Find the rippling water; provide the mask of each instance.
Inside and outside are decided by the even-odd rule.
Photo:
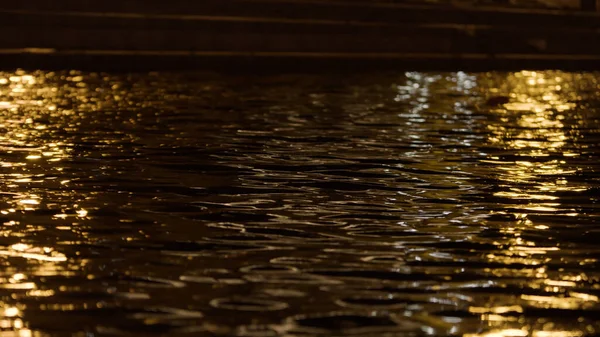
[[[600,235],[598,198],[600,194],[600,73],[529,72],[503,73],[409,73],[335,77],[324,76],[235,77],[162,73],[122,75],[70,72],[16,72],[0,72],[0,264],[0,336],[188,335],[193,336],[397,336],[430,335],[572,337],[598,334],[600,327]]]

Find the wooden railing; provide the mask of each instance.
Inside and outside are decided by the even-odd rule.
[[[490,7],[507,8],[551,9],[568,10],[597,11],[600,7],[600,1],[596,0],[374,0],[378,2],[416,4],[421,4],[425,3],[433,5],[460,6]],[[356,2],[365,0],[345,0]]]
[[[137,66],[142,58],[161,60],[152,66],[168,66],[170,62],[197,65],[206,64],[207,59],[238,60],[242,61],[289,59],[292,64],[299,60],[344,60],[360,60],[373,63],[398,63],[452,64],[536,62],[540,65],[564,62],[573,63],[600,63],[600,14],[591,12],[526,9],[522,8],[459,4],[440,6],[405,0],[382,1],[352,0],[205,0],[199,1],[177,0],[30,0],[26,2],[0,2],[0,54],[5,65],[55,61],[59,66],[67,61],[72,65],[103,62],[118,65],[127,60],[133,60],[127,66]]]

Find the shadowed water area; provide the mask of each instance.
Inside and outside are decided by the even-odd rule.
[[[600,328],[599,208],[600,174],[600,74],[555,72],[477,73],[407,73],[335,76],[327,75],[244,77],[174,73],[128,74],[17,71],[0,73],[0,336],[320,336],[526,336],[545,337],[597,335]]]

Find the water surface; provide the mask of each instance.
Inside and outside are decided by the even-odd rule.
[[[233,336],[390,336],[441,335],[539,337],[595,335],[600,327],[599,215],[600,163],[600,74],[559,72],[473,73],[405,73],[346,76],[327,75],[244,77],[173,73],[129,74],[18,71],[0,73],[0,336]]]

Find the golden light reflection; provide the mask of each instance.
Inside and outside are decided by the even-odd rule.
[[[590,307],[594,305],[598,302],[598,298],[592,295],[582,294],[586,296],[574,296],[575,293],[570,293],[571,296],[566,297],[558,296],[547,296],[525,295],[521,295],[520,298],[526,301],[529,305],[537,307],[545,308],[560,309],[576,309]]]
[[[576,171],[567,167],[561,157],[570,157],[579,155],[565,146],[567,140],[573,136],[568,135],[563,122],[567,113],[572,114],[576,104],[570,101],[578,94],[557,84],[564,82],[563,77],[573,77],[569,74],[522,71],[509,75],[500,90],[508,93],[510,101],[494,111],[502,122],[488,125],[490,143],[518,153],[524,160],[502,161],[497,157],[488,158],[487,162],[496,164],[502,180],[510,183],[508,191],[496,192],[497,196],[519,199],[542,200],[556,200],[554,193],[564,191],[584,191],[587,186],[570,182],[564,177],[575,173]],[[527,207],[543,207],[549,205],[547,202],[535,202]],[[514,182],[534,185],[526,188],[515,186]],[[551,204],[547,211],[554,211],[556,204]],[[554,179],[539,179],[545,177],[561,177]]]
[[[20,330],[14,332],[8,331],[0,332],[0,337],[33,337],[42,336],[41,334],[37,334],[32,331],[28,329],[18,328],[16,324],[14,329],[18,329]]]
[[[497,197],[511,199],[517,201],[510,204],[511,209],[501,213],[511,213],[518,219],[521,228],[533,227],[537,229],[545,229],[545,224],[534,224],[528,218],[529,214],[559,213],[573,216],[577,215],[577,210],[563,206],[558,195],[561,192],[581,192],[587,189],[587,185],[569,181],[568,177],[576,173],[576,169],[569,167],[564,158],[579,155],[566,142],[572,143],[572,136],[563,124],[567,114],[572,114],[577,105],[572,101],[578,99],[578,93],[573,88],[569,89],[565,82],[572,83],[575,75],[557,72],[544,72],[522,71],[507,76],[496,91],[506,93],[509,101],[491,110],[497,117],[500,123],[492,123],[487,126],[489,132],[488,141],[495,146],[518,154],[518,158],[511,160],[504,160],[496,156],[491,156],[483,162],[495,165],[500,180],[506,182],[493,194]],[[543,254],[540,250],[530,250],[531,254]],[[512,231],[509,227],[504,231]]]
[[[7,305],[1,302],[0,303],[0,337],[5,336],[33,336],[32,331],[26,328],[24,323],[21,317],[23,313],[19,307]]]
[[[67,80],[54,73],[17,71],[13,73],[0,73],[0,150],[2,154],[0,161],[0,193],[1,197],[0,212],[5,219],[0,230],[0,236],[7,240],[0,247],[0,259],[3,263],[3,269],[0,273],[0,289],[8,292],[9,296],[0,299],[0,336],[39,336],[40,334],[27,328],[23,313],[28,309],[18,301],[22,296],[37,298],[55,296],[54,290],[44,288],[38,281],[40,277],[56,275],[68,275],[74,273],[66,263],[68,259],[59,246],[40,242],[38,233],[47,230],[47,224],[42,225],[32,222],[35,217],[23,216],[40,211],[44,212],[51,211],[81,219],[87,217],[87,211],[76,204],[71,191],[64,188],[70,180],[57,178],[64,169],[63,162],[72,156],[73,144],[67,143],[61,135],[78,121],[72,117],[73,111],[68,107],[77,101],[69,102],[69,96],[73,91],[72,86],[61,86]],[[84,85],[79,78],[76,90],[85,90]]]
[[[522,329],[499,329],[484,333],[472,334],[466,334],[462,337],[519,337],[523,336],[540,337],[578,337],[586,335],[585,331],[577,330],[554,330],[534,331],[530,331]]]
[[[0,249],[0,256],[19,257],[30,260],[44,261],[51,262],[63,262],[67,260],[66,256],[50,247],[33,247],[28,245],[20,244],[16,244],[7,249]]]
[[[492,212],[512,216],[516,221],[506,221],[496,229],[505,236],[495,244],[499,247],[497,251],[486,255],[486,259],[493,263],[527,266],[518,273],[514,269],[496,270],[492,274],[503,275],[520,275],[532,281],[526,286],[539,292],[516,294],[512,305],[503,302],[485,307],[471,307],[470,312],[480,315],[481,321],[487,325],[486,332],[466,335],[472,337],[531,336],[582,336],[582,330],[560,329],[552,324],[528,325],[517,315],[502,315],[507,312],[523,313],[524,308],[575,310],[597,307],[600,300],[597,296],[580,291],[585,275],[549,272],[546,266],[562,255],[560,246],[526,237],[523,233],[527,231],[544,236],[543,232],[552,229],[552,224],[532,215],[579,216],[579,211],[571,204],[562,203],[561,195],[586,191],[590,186],[570,177],[578,173],[577,168],[569,163],[571,158],[577,158],[586,145],[578,143],[578,131],[573,120],[578,119],[577,102],[581,99],[576,84],[580,78],[575,74],[548,71],[544,72],[522,71],[509,74],[501,80],[495,77],[493,95],[502,95],[503,99],[490,98],[486,110],[490,115],[490,121],[487,125],[488,143],[495,149],[494,154],[481,161],[487,167],[492,167],[494,177],[500,181],[492,195],[505,201],[498,202],[499,209]]]
[[[523,308],[521,306],[517,305],[512,305],[514,306],[508,306],[486,307],[470,307],[469,310],[470,312],[475,313],[483,314],[484,313],[488,314],[491,313],[496,314],[500,314],[510,312],[517,312],[521,313],[523,312]]]
[[[578,337],[586,335],[585,331],[577,330],[543,330],[532,331],[525,329],[496,329],[484,333],[464,334],[463,337],[524,337],[528,336],[535,337]]]
[[[501,330],[495,330],[484,333],[478,334],[464,334],[463,337],[525,337],[529,335],[528,331],[519,329],[505,329]]]

